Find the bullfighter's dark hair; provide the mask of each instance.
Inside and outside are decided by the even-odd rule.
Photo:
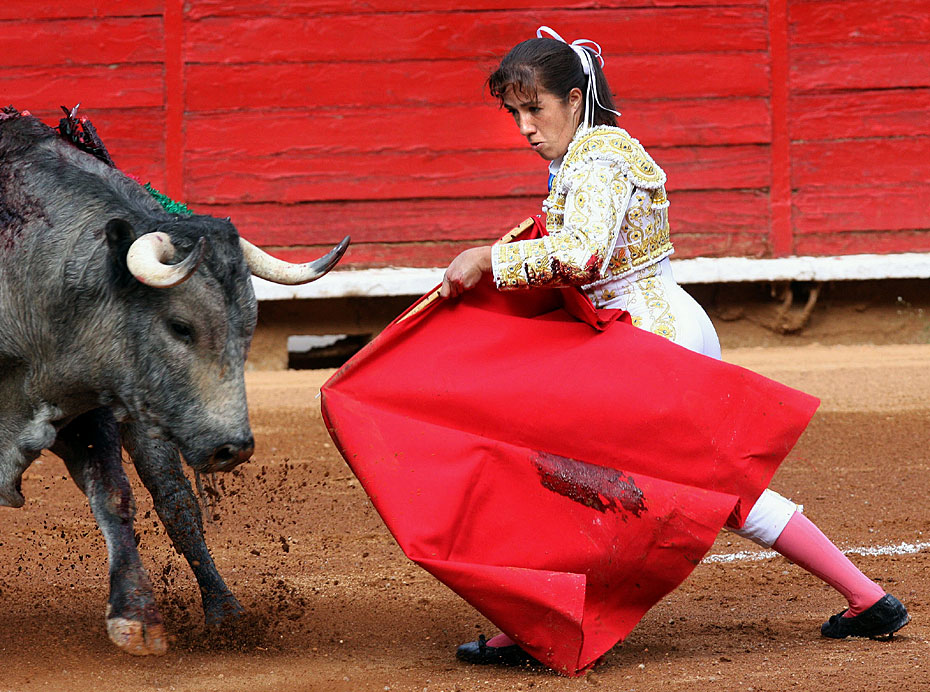
[[[531,38],[518,44],[508,52],[497,68],[488,78],[486,83],[492,97],[496,98],[502,107],[506,92],[511,88],[534,98],[540,88],[565,101],[573,88],[578,88],[585,94],[589,78],[585,75],[581,61],[570,45],[552,38]],[[593,105],[592,124],[617,126],[616,115],[610,110],[616,110],[609,86],[599,62],[596,58],[593,62],[593,74],[600,102]],[[586,114],[582,111],[582,123]]]

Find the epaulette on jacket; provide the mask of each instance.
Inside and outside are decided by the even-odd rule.
[[[571,143],[562,165],[566,172],[572,168],[596,161],[609,161],[617,164],[635,187],[650,190],[655,190],[665,185],[667,175],[655,162],[638,141],[621,128],[606,126],[599,126],[578,132]]]

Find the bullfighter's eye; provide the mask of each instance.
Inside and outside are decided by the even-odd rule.
[[[194,330],[189,324],[173,320],[169,322],[169,327],[172,334],[181,341],[187,344],[192,344],[194,341]]]

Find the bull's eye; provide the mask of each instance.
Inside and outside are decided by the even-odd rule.
[[[174,320],[169,321],[169,328],[173,336],[184,343],[191,344],[194,342],[194,329],[188,324]]]

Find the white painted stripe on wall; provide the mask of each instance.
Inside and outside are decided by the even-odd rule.
[[[893,255],[878,255],[870,254],[822,257],[791,257],[771,259],[756,259],[737,257],[687,259],[672,262],[673,271],[677,281],[684,284],[753,281],[807,280],[817,281],[910,278],[930,278],[930,253],[906,253]]]
[[[440,283],[444,269],[428,268],[380,268],[380,269],[333,271],[314,282],[299,286],[283,286],[253,276],[253,283],[257,298],[261,300],[280,300],[314,298],[405,296],[418,296],[426,293]]]
[[[904,253],[891,255],[868,254],[822,257],[802,256],[771,259],[758,259],[735,257],[672,260],[673,272],[678,282],[684,284],[798,280],[820,281],[919,278],[930,278],[930,253]],[[426,293],[440,283],[444,268],[381,268],[377,269],[334,271],[315,282],[301,286],[282,286],[252,277],[258,300],[276,300],[353,297],[418,296]]]
[[[845,555],[878,556],[913,554],[930,549],[930,542],[912,543],[903,542],[898,544],[874,547],[855,547],[842,550]],[[705,563],[726,563],[760,561],[779,556],[776,551],[742,551],[734,553],[709,555],[701,561]]]

